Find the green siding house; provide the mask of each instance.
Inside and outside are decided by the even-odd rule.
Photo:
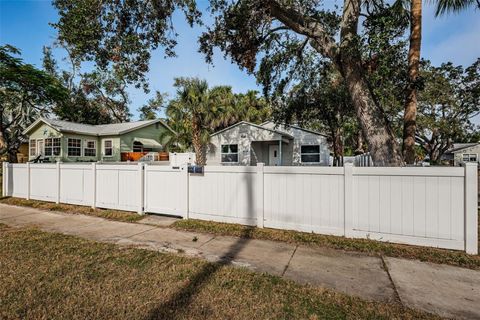
[[[121,154],[128,152],[153,152],[164,151],[159,139],[162,133],[166,130],[174,131],[160,119],[103,125],[89,125],[53,119],[39,118],[23,132],[29,137],[29,160],[41,157],[50,162],[84,162],[107,161],[121,161]]]

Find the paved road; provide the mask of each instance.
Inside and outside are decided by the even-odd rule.
[[[169,229],[168,225],[172,222],[172,218],[149,217],[141,223],[128,223],[112,221],[90,216],[48,212],[30,208],[17,207],[0,204],[0,222],[12,226],[36,226],[43,230],[73,235],[97,241],[113,243],[123,246],[135,246],[152,250],[178,253],[214,261],[220,261],[246,267],[259,272],[265,272],[291,279],[297,282],[326,287],[365,299],[383,301],[399,301],[407,306],[438,314],[442,316],[466,319],[480,319],[480,271],[395,258],[381,258],[329,249],[300,246],[277,242],[200,234]]]

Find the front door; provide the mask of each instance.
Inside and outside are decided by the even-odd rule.
[[[272,166],[278,166],[279,164],[279,146],[277,145],[269,145],[269,165]]]
[[[37,155],[44,155],[44,141],[42,140],[37,140]]]

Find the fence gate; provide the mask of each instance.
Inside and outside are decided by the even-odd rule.
[[[168,214],[177,216],[186,217],[188,209],[188,179],[186,167],[176,167],[152,165],[145,165],[145,169],[144,181],[145,185],[144,190],[144,211],[150,213]]]

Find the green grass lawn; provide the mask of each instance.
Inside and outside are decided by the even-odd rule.
[[[0,224],[0,319],[44,319],[48,318],[83,319],[302,319],[435,319],[431,315],[405,308],[394,302],[387,304],[366,301],[319,288],[298,285],[274,276],[253,273],[244,269],[209,263],[196,259],[132,248],[123,249],[110,244],[103,244],[64,235],[23,228],[12,228]]]
[[[6,198],[0,199],[0,203],[19,206],[30,207],[45,210],[63,212],[73,214],[81,214],[95,216],[117,221],[132,222],[139,221],[145,217],[134,212],[106,209],[92,209],[91,207],[65,204],[57,204],[49,202],[34,200],[29,200],[10,197]]]

